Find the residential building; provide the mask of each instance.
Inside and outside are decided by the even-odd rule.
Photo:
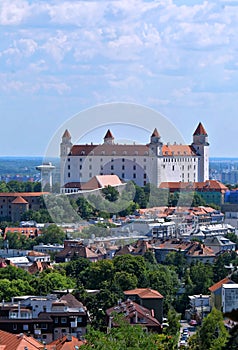
[[[206,316],[210,313],[211,309],[210,299],[210,295],[205,295],[199,294],[201,295],[197,295],[189,296],[189,308],[186,312],[186,318],[189,320],[193,319],[200,323],[203,319]]]
[[[69,262],[72,258],[77,257],[81,257],[86,258],[92,262],[95,262],[99,260],[99,258],[98,254],[94,253],[90,248],[84,245],[81,241],[69,240],[65,240],[64,243],[64,249],[55,255],[55,259],[56,263],[65,262]]]
[[[153,316],[153,311],[135,302],[130,299],[123,302],[119,301],[117,305],[110,308],[106,310],[108,329],[118,326],[114,320],[114,314],[120,314],[124,315],[124,318],[128,321],[131,326],[136,325],[140,325],[148,331],[154,331],[152,332],[162,333],[162,328],[161,324],[158,319]]]
[[[193,181],[195,182],[162,182],[159,187],[162,189],[167,189],[171,193],[195,193],[199,194],[206,203],[207,204],[213,204],[220,205],[224,203],[224,199],[226,192],[228,188],[220,182],[216,180],[207,180],[200,182]]]
[[[202,124],[200,122],[193,135],[193,141],[191,145],[169,144],[164,144],[156,128],[152,133],[148,144],[120,144],[116,142],[110,130],[107,131],[102,144],[86,144],[74,145],[71,141],[71,136],[68,130],[64,132],[60,146],[61,168],[61,188],[76,188],[73,183],[86,183],[92,178],[97,175],[116,175],[123,181],[133,180],[138,186],[144,186],[148,183],[152,183],[158,187],[160,183],[165,181],[198,182],[209,180],[209,159],[208,155],[209,149],[208,136]]]
[[[144,307],[152,311],[153,309],[153,314],[156,319],[161,323],[162,323],[163,317],[163,297],[158,291],[148,288],[136,288],[136,289],[124,291],[124,296]]]
[[[63,337],[54,341],[47,345],[47,346],[46,350],[76,350],[86,343],[86,341],[77,339],[77,338],[71,335],[67,335]]]
[[[1,330],[0,331],[0,349],[3,350],[44,350],[45,346],[41,343],[32,337],[24,334],[22,333],[14,334]]]
[[[32,210],[36,211],[40,209],[42,206],[41,196],[49,193],[47,192],[2,192],[0,195],[0,220],[4,219],[9,218],[14,222],[16,221],[20,221],[23,213],[28,210]]]
[[[83,304],[76,299],[72,294],[67,294],[59,299],[55,295],[41,296],[22,296],[16,297],[9,303],[3,301],[0,305],[0,329],[17,334],[21,333],[25,333],[40,341],[43,341],[49,343],[68,334],[70,334],[78,338],[84,335],[86,331],[87,321],[87,311]]]
[[[236,283],[234,282],[229,278],[227,277],[219,281],[210,287],[209,286],[209,290],[211,293],[211,307],[215,307],[216,309],[221,310],[222,308],[222,288],[223,284],[232,284]]]
[[[236,249],[236,244],[223,236],[215,236],[211,237],[208,237],[204,239],[204,244],[209,247],[213,250],[215,254],[217,254],[221,252],[231,251],[235,251]]]
[[[238,284],[234,283],[235,284],[223,284],[222,287],[222,312],[225,313],[230,312],[233,310],[237,310],[238,308]]]

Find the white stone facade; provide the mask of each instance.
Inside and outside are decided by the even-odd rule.
[[[150,141],[147,145],[133,144],[135,145],[125,145],[114,143],[114,137],[109,129],[104,138],[104,143],[100,144],[73,145],[68,130],[66,130],[63,136],[60,148],[61,162],[61,188],[70,183],[84,183],[88,181],[95,175],[106,175],[115,174],[123,181],[132,180],[140,186],[144,186],[148,183],[152,183],[158,187],[161,182],[198,182],[208,180],[209,176],[209,166],[208,151],[209,147],[207,134],[201,123],[200,123],[193,135],[193,142],[191,145],[169,144],[163,144],[156,128],[151,136]]]

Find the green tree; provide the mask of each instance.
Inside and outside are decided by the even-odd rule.
[[[143,349],[152,350],[171,350],[171,338],[164,335],[160,335],[151,333],[144,332],[143,328],[139,325],[132,326],[124,320],[119,316],[115,316],[115,321],[118,327],[113,328],[107,333],[100,332],[90,328],[86,336],[87,343],[80,348],[83,350],[87,350],[91,349],[100,350],[139,350]]]
[[[195,335],[193,335],[189,341],[189,350],[199,350],[203,349],[210,350],[219,350],[226,349],[226,345],[228,341],[229,335],[224,325],[223,316],[221,312],[214,308],[213,308],[210,314],[206,318],[205,317],[201,326],[198,330]]]
[[[55,224],[52,224],[42,230],[42,235],[38,237],[36,239],[38,243],[41,242],[45,244],[51,243],[52,244],[63,244],[64,241],[66,237],[66,235],[63,229],[59,227]]]
[[[106,187],[102,189],[102,193],[105,199],[111,202],[115,202],[119,197],[119,193],[117,189],[116,188],[109,185],[107,186]]]

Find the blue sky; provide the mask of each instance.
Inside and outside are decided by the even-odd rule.
[[[238,109],[238,1],[214,0],[204,1],[154,0],[86,1],[0,0],[0,108],[1,122],[0,155],[43,155],[53,135],[73,116],[83,110],[94,106],[118,101],[139,104],[153,109],[165,116],[179,131],[187,143],[191,142],[193,132],[198,122],[202,121],[208,133],[211,146],[210,156],[224,156],[237,157]],[[159,128],[159,125],[148,125],[148,129]]]

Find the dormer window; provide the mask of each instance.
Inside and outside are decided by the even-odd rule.
[[[85,155],[85,151],[81,151],[81,155]]]

